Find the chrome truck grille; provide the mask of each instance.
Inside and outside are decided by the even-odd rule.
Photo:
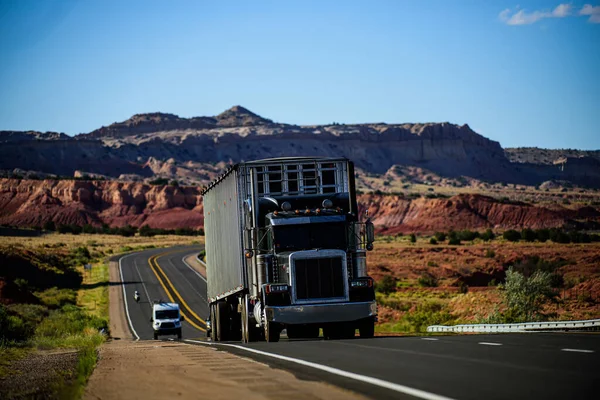
[[[330,257],[326,258],[295,259],[295,279],[294,284],[296,301],[304,301],[314,299],[324,299],[341,298],[345,297],[345,279],[344,268],[341,257]]]

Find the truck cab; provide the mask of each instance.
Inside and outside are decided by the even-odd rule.
[[[179,305],[176,303],[159,302],[154,303],[152,307],[152,313],[151,320],[154,340],[157,340],[160,335],[176,335],[179,340],[182,336],[182,330],[181,323],[184,319],[181,314]]]

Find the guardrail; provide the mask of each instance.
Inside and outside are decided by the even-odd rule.
[[[557,331],[568,330],[600,330],[600,319],[593,320],[571,321],[541,322],[515,323],[513,324],[467,324],[450,326],[434,325],[428,327],[426,332],[435,332],[492,333],[515,332],[546,331],[559,330]]]

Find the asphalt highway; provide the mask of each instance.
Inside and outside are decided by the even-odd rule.
[[[600,335],[592,333],[546,333],[404,337],[382,337],[336,341],[283,339],[278,343],[261,342],[244,345],[237,343],[214,344],[207,341],[203,331],[205,324],[201,319],[207,317],[206,282],[184,263],[182,257],[199,251],[199,246],[168,249],[155,249],[127,256],[121,259],[124,285],[131,323],[137,335],[142,339],[151,339],[150,304],[147,299],[161,298],[165,300],[170,296],[178,303],[186,302],[182,309],[186,318],[182,335],[188,344],[209,345],[288,370],[304,379],[325,381],[379,399],[397,398],[452,399],[578,399],[595,398],[600,391]],[[133,290],[138,290],[143,296],[139,304],[133,301]]]

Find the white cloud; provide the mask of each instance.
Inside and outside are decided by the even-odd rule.
[[[499,19],[503,22],[509,25],[526,25],[535,23],[546,18],[564,18],[573,15],[573,6],[568,3],[563,3],[555,7],[552,11],[548,10],[537,10],[529,12],[527,10],[521,9],[517,6],[515,10],[506,9],[499,13]],[[589,22],[600,23],[600,6],[596,6],[594,7],[587,3],[579,12],[579,15],[590,15]]]
[[[553,10],[552,15],[554,17],[558,18],[562,18],[570,15],[571,13],[572,5],[570,4],[560,4]]]
[[[600,23],[600,6],[593,6],[589,4],[585,4],[581,10],[580,10],[579,14],[585,16],[589,16],[588,22],[595,23]]]

